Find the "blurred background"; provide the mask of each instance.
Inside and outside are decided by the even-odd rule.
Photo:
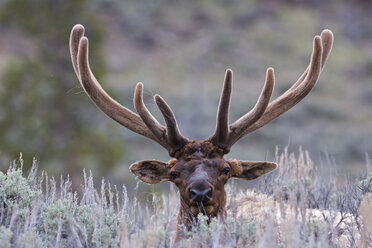
[[[136,83],[141,80],[145,86],[145,102],[154,115],[162,122],[162,118],[152,99],[153,94],[162,94],[174,111],[183,134],[189,138],[200,139],[209,137],[214,130],[217,107],[226,67],[234,70],[234,87],[230,119],[234,121],[253,107],[263,86],[266,68],[270,66],[275,67],[276,83],[273,99],[290,87],[307,67],[311,54],[313,37],[327,27],[335,33],[335,43],[332,53],[316,87],[302,102],[274,121],[239,141],[227,157],[257,160],[274,160],[276,145],[280,151],[286,146],[296,153],[300,146],[309,151],[315,164],[325,166],[332,164],[339,175],[352,177],[360,173],[366,163],[366,155],[372,151],[372,1],[309,0],[254,1],[238,0],[191,1],[149,0],[124,1],[116,0],[0,0],[0,166],[3,171],[22,151],[26,166],[31,165],[33,156],[40,160],[40,167],[58,178],[60,174],[69,174],[75,184],[79,186],[83,168],[92,171],[95,178],[105,177],[115,184],[135,185],[136,180],[127,167],[137,160],[154,159],[169,160],[167,152],[154,142],[131,132],[107,117],[93,105],[80,86],[71,66],[68,44],[71,29],[75,23],[82,23],[90,40],[90,60],[93,71],[105,89],[120,103],[133,110],[133,94]]]

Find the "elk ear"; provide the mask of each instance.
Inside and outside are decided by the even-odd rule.
[[[250,161],[246,161],[230,160],[229,162],[232,168],[232,176],[234,177],[243,179],[248,180],[252,180],[261,176],[273,170],[277,167],[277,164],[272,162]]]
[[[136,175],[139,179],[147,183],[152,184],[156,184],[162,182],[168,181],[169,179],[169,170],[170,168],[168,163],[155,160],[146,160],[144,161],[139,161],[131,165],[130,168],[131,172]]]

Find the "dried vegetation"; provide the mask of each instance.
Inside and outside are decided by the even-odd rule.
[[[178,247],[191,247],[197,245],[201,247],[369,247],[372,243],[372,231],[370,210],[372,206],[372,172],[370,168],[357,180],[341,186],[336,185],[335,178],[328,180],[322,179],[306,152],[300,150],[297,156],[288,153],[286,148],[282,154],[276,153],[279,169],[258,181],[254,190],[239,192],[235,183],[228,185],[228,217],[223,221],[214,219],[208,224],[207,217],[201,216],[192,231],[188,232],[182,226],[187,238],[178,243]],[[72,192],[70,179],[61,177],[58,181],[43,172],[37,176],[38,163],[34,159],[32,168],[27,177],[22,174],[23,161],[21,157],[18,162],[14,162],[5,173],[0,172],[0,243],[5,247],[135,247],[172,247],[176,224],[178,197],[177,192],[171,187],[169,193],[160,195],[154,194],[147,204],[139,203],[137,197],[129,197],[125,185],[121,190],[102,179],[100,190],[95,189],[92,175],[84,172],[81,192]]]

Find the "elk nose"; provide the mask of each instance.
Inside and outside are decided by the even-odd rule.
[[[200,203],[206,203],[211,200],[212,194],[212,189],[210,188],[209,188],[202,190],[194,189],[190,189],[190,199],[195,202]]]

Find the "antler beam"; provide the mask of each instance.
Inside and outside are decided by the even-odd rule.
[[[230,125],[228,123],[229,107],[231,98],[232,84],[232,70],[227,70],[218,110],[216,130],[209,140],[224,149],[227,154],[233,144],[246,135],[260,128],[290,109],[305,97],[315,85],[331,51],[333,42],[333,33],[329,30],[324,30],[321,35],[314,38],[312,55],[309,66],[292,87],[272,102],[269,104],[270,99],[274,86],[274,72],[272,68],[267,69],[266,81],[262,92],[254,108],[242,117]]]
[[[143,87],[142,83],[137,84],[134,97],[134,104],[139,115],[126,108],[110,97],[101,86],[90,69],[88,53],[88,39],[84,35],[85,31],[83,26],[79,24],[73,27],[70,38],[70,50],[72,63],[76,74],[83,88],[87,94],[96,105],[100,109],[111,118],[132,131],[155,141],[168,150],[170,156],[174,156],[175,152],[188,142],[188,139],[182,136],[179,131],[173,112],[163,99],[158,96],[154,98],[161,111],[166,122],[166,127],[162,125],[153,117],[144,104],[142,98]]]

